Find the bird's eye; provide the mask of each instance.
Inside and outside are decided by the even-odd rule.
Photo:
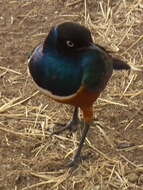
[[[68,40],[69,41],[66,41],[67,46],[70,47],[74,47],[74,43],[73,42]]]

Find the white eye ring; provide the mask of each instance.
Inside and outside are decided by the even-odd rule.
[[[67,46],[72,47],[74,47],[74,43],[72,41],[68,40],[69,41],[66,41]]]

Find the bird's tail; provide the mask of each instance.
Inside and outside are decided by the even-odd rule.
[[[113,62],[113,70],[127,70],[131,71],[131,70],[135,71],[139,71],[143,72],[143,69],[141,68],[135,67],[131,65],[130,65],[124,61],[123,61],[120,59],[113,57],[112,56],[113,55],[109,54],[114,52],[108,50],[101,46],[97,44],[94,44],[103,51],[107,53],[107,54],[111,56]]]
[[[113,62],[113,69],[116,70],[130,70],[139,71],[143,71],[141,68],[137,68],[131,65],[130,65],[127,63],[117,58],[112,57],[114,58],[112,58]]]
[[[116,70],[130,70],[131,69],[130,65],[129,65],[125,62],[121,60],[116,58],[112,58],[113,62],[113,69]]]

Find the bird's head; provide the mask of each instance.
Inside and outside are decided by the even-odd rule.
[[[90,31],[85,27],[81,25],[74,23],[70,22],[66,22],[52,28],[49,33],[49,34],[45,40],[43,46],[43,52],[46,52],[49,48],[53,48],[57,49],[60,53],[67,54],[72,54],[77,52],[82,51],[90,47],[93,42]]]

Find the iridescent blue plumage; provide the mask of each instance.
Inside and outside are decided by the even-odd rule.
[[[82,68],[80,64],[79,65],[80,61],[77,61],[73,58],[71,59],[65,56],[61,55],[54,51],[50,50],[45,55],[42,51],[42,47],[38,47],[35,51],[31,60],[31,64],[29,65],[30,69],[30,71],[32,74],[35,81],[41,88],[46,89],[51,92],[55,95],[62,96],[66,96],[70,95],[74,93],[80,88],[83,72]]]
[[[49,51],[45,53],[42,52],[42,46],[39,46],[34,52],[31,60],[31,64],[29,64],[30,70],[32,74],[35,81],[41,88],[46,89],[51,92],[55,95],[62,96],[66,96],[74,94],[80,87],[82,85],[86,86],[93,91],[101,91],[105,86],[103,82],[103,78],[105,77],[107,72],[106,69],[106,65],[107,59],[106,62],[105,62],[101,52],[95,50],[95,48],[92,52],[92,50],[85,52],[76,56],[70,56],[70,57],[63,55],[61,55],[57,52],[53,50],[49,49]],[[108,73],[110,67],[110,75],[112,72],[112,64],[109,63],[108,68]]]

